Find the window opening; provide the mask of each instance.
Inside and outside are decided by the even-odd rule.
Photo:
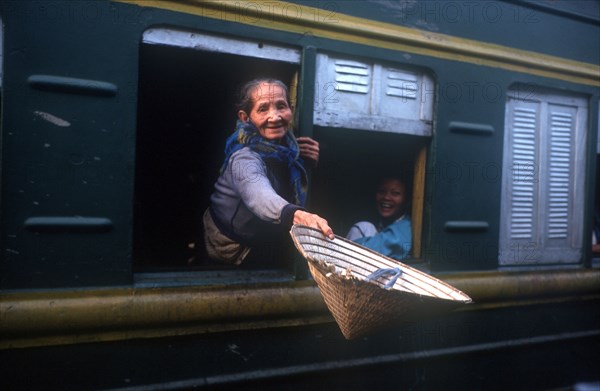
[[[401,176],[404,180],[408,198],[407,211],[410,215],[413,233],[412,250],[408,262],[418,262],[421,255],[421,238],[424,202],[425,160],[429,138],[410,135],[334,128],[315,127],[315,137],[321,144],[322,156],[319,169],[313,172],[312,183],[311,204],[316,213],[326,216],[331,225],[336,229],[336,234],[344,236],[353,224],[359,221],[378,221],[375,206],[375,192],[382,175],[392,174]]]
[[[234,107],[238,88],[248,80],[261,76],[277,78],[289,83],[298,74],[299,51],[266,44],[164,29],[147,30],[140,48],[139,90],[134,221],[134,263],[136,272],[225,269],[229,267],[211,264],[202,254],[202,214],[208,206],[213,187],[223,161],[225,141],[235,127],[236,115]],[[275,260],[273,254],[265,254],[264,259],[240,268],[291,268],[291,257]],[[280,57],[273,57],[265,51],[277,49]],[[274,61],[270,58],[280,58],[284,61]]]
[[[412,229],[412,246],[411,257],[413,261],[421,257],[425,180],[427,148],[433,128],[434,92],[433,78],[422,70],[398,64],[379,63],[363,59],[343,57],[326,53],[318,53],[317,60],[316,100],[314,110],[315,133],[321,143],[323,152],[323,163],[314,175],[313,185],[314,201],[323,209],[316,212],[327,216],[340,235],[345,235],[351,225],[360,220],[374,221],[378,217],[373,215],[375,183],[384,173],[402,176],[408,189],[409,204],[407,210],[411,217]]]

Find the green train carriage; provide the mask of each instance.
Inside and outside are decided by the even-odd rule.
[[[7,1],[0,5],[2,25],[2,258],[0,262],[0,331],[3,380],[12,388],[218,387],[242,384],[255,387],[362,386],[397,387],[442,388],[453,381],[453,388],[556,388],[597,381],[600,275],[590,247],[594,208],[598,204],[599,8],[591,2],[310,2],[151,1],[35,2]],[[374,172],[398,168],[411,180],[414,247],[410,263],[461,289],[475,300],[468,308],[351,342],[343,341],[307,271],[305,261],[292,249],[286,254],[265,253],[263,263],[234,268],[216,267],[198,251],[199,223],[223,157],[222,146],[232,127],[233,94],[241,82],[266,73],[291,84],[297,134],[312,136],[321,142],[321,162],[311,173],[310,208],[326,216],[339,235],[363,214]]]

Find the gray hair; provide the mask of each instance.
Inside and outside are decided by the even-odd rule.
[[[289,90],[287,86],[281,81],[276,79],[268,78],[258,78],[245,83],[241,88],[239,94],[238,101],[236,105],[236,111],[241,110],[245,112],[249,115],[254,103],[253,96],[253,92],[256,88],[260,88],[260,84],[274,84],[280,87],[284,90],[287,103],[290,104],[289,97]]]

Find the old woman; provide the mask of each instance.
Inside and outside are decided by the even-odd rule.
[[[207,252],[211,258],[238,265],[242,262],[257,243],[269,243],[269,237],[276,238],[275,242],[283,239],[282,232],[286,233],[293,224],[300,224],[319,229],[328,237],[333,238],[333,232],[325,219],[305,210],[307,179],[303,158],[317,161],[319,154],[318,142],[306,137],[296,139],[290,128],[292,117],[288,89],[282,81],[271,79],[257,79],[249,82],[242,87],[237,110],[238,119],[234,133],[227,140],[225,150],[226,156],[212,195],[210,205],[204,216],[204,233]]]

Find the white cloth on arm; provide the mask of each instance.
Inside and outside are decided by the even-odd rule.
[[[373,223],[366,221],[361,221],[354,224],[350,229],[346,237],[348,239],[354,241],[357,239],[365,237],[370,237],[375,235],[379,232]]]

